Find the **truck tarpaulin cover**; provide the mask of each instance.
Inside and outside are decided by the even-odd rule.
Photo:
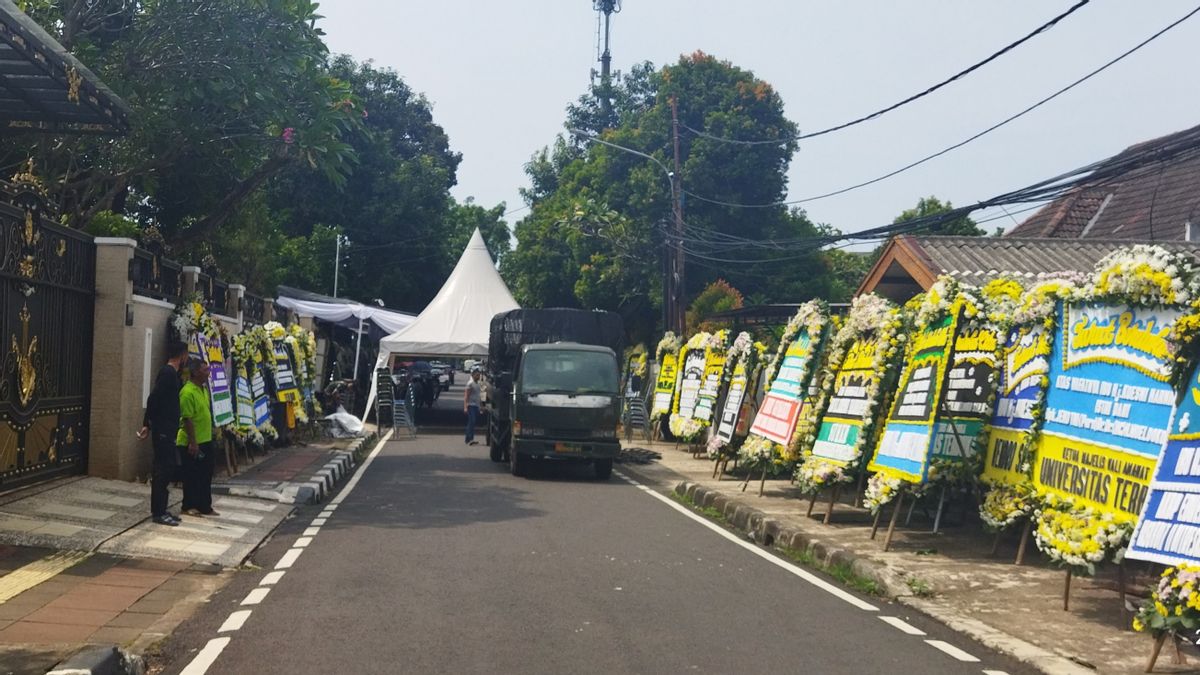
[[[495,315],[491,321],[489,349],[489,369],[493,377],[500,372],[511,371],[523,345],[562,342],[571,342],[609,347],[619,355],[622,351],[624,340],[623,322],[619,314],[610,312],[568,309],[517,309]]]

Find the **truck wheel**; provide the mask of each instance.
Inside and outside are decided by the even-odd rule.
[[[521,477],[526,475],[530,459],[510,448],[508,452],[510,473],[514,476]]]
[[[596,459],[593,463],[596,478],[600,480],[606,480],[610,478],[613,468],[613,459]]]

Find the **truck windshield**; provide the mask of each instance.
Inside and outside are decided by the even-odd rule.
[[[618,378],[615,360],[611,354],[601,352],[565,350],[542,350],[530,351],[525,355],[522,366],[521,384],[524,394],[553,393],[590,393],[614,395],[618,392]]]

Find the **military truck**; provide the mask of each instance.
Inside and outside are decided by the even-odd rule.
[[[591,463],[598,479],[608,479],[620,447],[616,432],[621,409],[617,355],[621,350],[625,331],[620,316],[610,312],[567,309],[514,310],[496,315],[491,321],[487,373],[493,390],[488,402],[488,442],[492,461],[507,461],[512,475],[524,476],[532,459],[543,459]]]

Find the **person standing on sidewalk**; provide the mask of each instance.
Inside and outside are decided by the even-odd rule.
[[[148,398],[142,428],[137,435],[140,440],[152,438],[153,458],[151,481],[151,515],[154,522],[174,527],[179,524],[178,518],[168,512],[169,494],[168,487],[180,465],[180,459],[176,444],[180,420],[180,379],[179,372],[188,356],[188,347],[183,341],[172,341],[168,346],[168,362],[162,366],[155,379],[154,386]]]
[[[179,393],[180,427],[176,441],[183,461],[183,495],[182,512],[190,516],[218,515],[212,508],[211,482],[214,467],[213,446],[214,429],[209,394],[206,387],[209,377],[209,364],[203,359],[193,358],[188,361],[189,378]]]
[[[468,445],[478,445],[474,438],[475,427],[479,416],[482,396],[481,371],[476,367],[471,374],[471,380],[467,383],[464,395],[464,412],[467,416],[467,422],[465,440]]]

